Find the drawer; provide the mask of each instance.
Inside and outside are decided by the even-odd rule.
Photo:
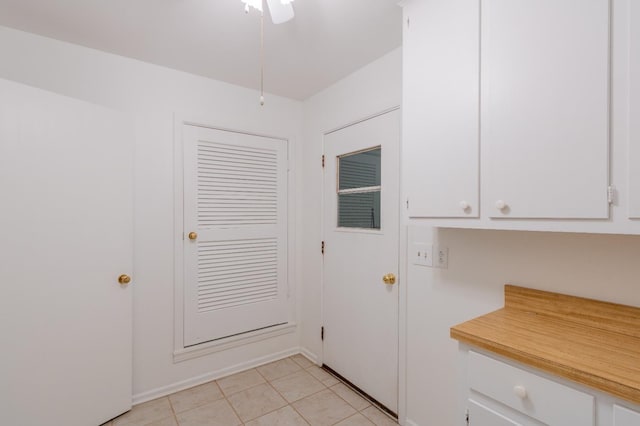
[[[613,409],[614,417],[614,426],[636,426],[640,425],[640,413],[633,411],[617,405],[614,405],[614,411]]]
[[[588,394],[528,372],[480,354],[470,351],[468,359],[468,373],[469,385],[471,389],[495,400],[546,424],[553,425],[594,426],[594,397]]]

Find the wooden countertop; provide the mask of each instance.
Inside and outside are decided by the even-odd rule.
[[[452,327],[450,331],[451,337],[460,341],[498,354],[525,364],[613,395],[640,405],[640,308],[506,285],[505,290],[505,308]]]

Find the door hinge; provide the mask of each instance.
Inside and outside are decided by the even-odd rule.
[[[321,253],[324,254],[325,252],[325,243],[323,240],[321,243]]]
[[[409,199],[407,198],[406,203],[406,207],[408,211],[409,208]]]
[[[608,186],[607,189],[607,200],[609,204],[613,204],[614,200],[615,190],[613,186]]]
[[[321,330],[321,341],[325,340],[324,339],[324,328],[322,325]]]
[[[465,416],[466,421],[466,425],[469,426],[470,422],[469,414],[469,410],[467,408],[466,410],[466,418]]]
[[[321,160],[322,168],[326,167],[325,166],[325,156],[323,153],[322,158],[322,162]]]

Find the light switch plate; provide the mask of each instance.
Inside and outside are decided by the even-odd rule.
[[[426,266],[430,267],[433,266],[433,249],[431,244],[423,243],[412,243],[412,251],[411,256],[413,265]]]

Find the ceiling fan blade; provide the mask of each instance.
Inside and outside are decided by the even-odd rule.
[[[269,10],[272,20],[274,24],[278,24],[286,22],[290,20],[294,17],[294,13],[293,8],[290,2],[285,4],[280,0],[266,0],[268,5]]]

